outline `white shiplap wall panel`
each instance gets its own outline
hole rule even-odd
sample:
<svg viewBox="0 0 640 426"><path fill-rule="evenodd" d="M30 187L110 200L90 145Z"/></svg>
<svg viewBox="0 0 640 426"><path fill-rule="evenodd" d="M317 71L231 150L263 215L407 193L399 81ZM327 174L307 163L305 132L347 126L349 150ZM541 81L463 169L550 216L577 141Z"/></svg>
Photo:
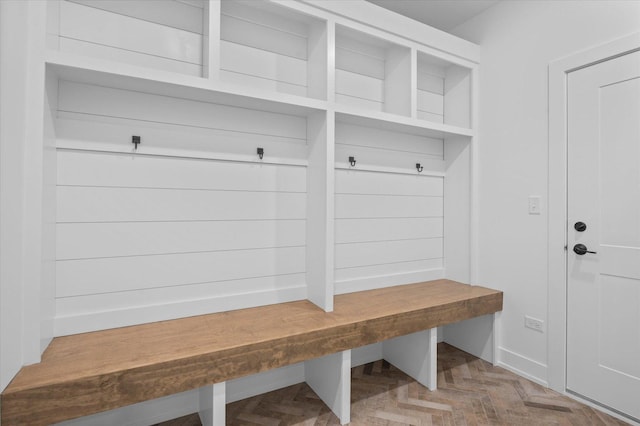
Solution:
<svg viewBox="0 0 640 426"><path fill-rule="evenodd" d="M429 239L421 239L390 241L355 243L348 243L336 244L336 268L340 269L367 266L374 266L387 263L398 263L442 258L443 246L442 238L431 238Z"/></svg>
<svg viewBox="0 0 640 426"><path fill-rule="evenodd" d="M221 5L222 10L220 33L221 79L227 82L244 85L249 87L303 96L307 96L308 74L307 67L310 19L302 17L273 5L269 7L259 2L224 1Z"/></svg>
<svg viewBox="0 0 640 426"><path fill-rule="evenodd" d="M255 155L256 146L264 147L267 155L281 154L306 159L306 118L73 83L61 82L57 129L58 143L73 144L74 149L58 149L57 204L57 254L56 333L60 335L306 298L306 168L302 166L215 160L199 154L225 152ZM146 147L163 148L172 155L157 156L141 153ZM142 136L143 148L134 154L130 141L133 134Z"/></svg>
<svg viewBox="0 0 640 426"><path fill-rule="evenodd" d="M420 239L442 237L443 233L443 218L439 217L432 218L395 218L373 219L337 219L335 223L335 238L336 244L354 242L382 241L403 240L418 238Z"/></svg>
<svg viewBox="0 0 640 426"><path fill-rule="evenodd" d="M336 219L349 218L378 218L401 217L443 217L443 197L424 197L404 196L382 195L372 195L336 194Z"/></svg>
<svg viewBox="0 0 640 426"><path fill-rule="evenodd" d="M109 46L148 55L152 55L195 64L202 65L202 35L117 13L66 1L60 3L60 37L69 38L95 44Z"/></svg>
<svg viewBox="0 0 640 426"><path fill-rule="evenodd" d="M383 195L434 196L443 196L443 179L439 177L415 175L389 174L352 169L350 170L336 170L336 186L335 191L339 194L360 194Z"/></svg>
<svg viewBox="0 0 640 426"><path fill-rule="evenodd" d="M115 187L205 190L291 192L306 192L305 179L306 171L304 167L274 165L270 164L227 162L185 158L176 158L70 151L59 150L57 158L58 163L57 180L58 186L77 186ZM171 170L179 170L180 175L178 180Z"/></svg>
<svg viewBox="0 0 640 426"><path fill-rule="evenodd" d="M306 119L301 117L195 101L170 97L70 82L60 81L59 110L63 111L162 123L166 123L231 131L238 131L306 140Z"/></svg>
<svg viewBox="0 0 640 426"><path fill-rule="evenodd" d="M237 130L225 130L188 126L177 124L163 123L76 113L58 112L57 137L59 141L87 149L132 151L131 135L139 135L142 139L141 152L145 147L157 148L173 153L177 156L214 157L220 153L251 155L257 162L256 147L263 147L268 158L286 158L305 161L307 148L305 139L283 137L245 132L241 127Z"/></svg>
<svg viewBox="0 0 640 426"><path fill-rule="evenodd" d="M125 1L119 0L65 0L71 2L112 12L122 15L147 21L199 34L203 34L203 1L199 1L199 7L178 1L172 0L129 0Z"/></svg>
<svg viewBox="0 0 640 426"><path fill-rule="evenodd" d="M79 222L161 221L228 220L285 219L304 219L306 198L305 193L281 193L237 191L219 191L172 189L120 188L101 187L59 186L58 191L58 223Z"/></svg>
<svg viewBox="0 0 640 426"><path fill-rule="evenodd" d="M96 258L101 257L131 256L170 253L183 253L228 250L238 250L250 248L264 248L305 246L305 219L292 220L217 221L159 222L74 223L70 224L61 223L57 225L57 259L62 260Z"/></svg>
<svg viewBox="0 0 640 426"><path fill-rule="evenodd" d="M173 287L181 285L298 273L305 272L305 247L284 248L173 254L75 260L57 262L57 297L66 297L93 294L128 291L150 288Z"/></svg>
<svg viewBox="0 0 640 426"><path fill-rule="evenodd" d="M305 274L301 273L272 276L200 283L166 287L149 288L137 291L115 292L68 297L61 297L56 300L57 312L64 312L66 316L74 316L104 311L127 310L133 307L148 305L172 305L202 299L225 298L233 295L242 294L249 295L259 289L278 292L293 288L305 287Z"/></svg>
<svg viewBox="0 0 640 426"><path fill-rule="evenodd" d="M443 211L444 181L442 177L416 173L415 162L421 162L427 171L443 172L443 141L414 135L387 131L338 122L336 129L336 163L344 162L348 155L356 155L357 165L350 169L339 169L335 171L335 267L336 293L343 293L442 277L443 261ZM387 173L382 171L358 170L363 165L402 168L406 168L406 173Z"/></svg>
<svg viewBox="0 0 640 426"><path fill-rule="evenodd" d="M390 286L394 285L392 277L400 277L406 274L412 274L427 271L442 270L443 266L443 258L435 258L435 259L389 263L374 265L337 269L335 273L335 277L337 285L336 292L340 294L344 293L343 288L348 286L350 282L366 281L368 279L379 278L383 280L383 286ZM359 290L368 289L365 283L365 287ZM412 282L404 281L405 284ZM381 287L376 284L375 288ZM369 288L374 288L374 286L369 286Z"/></svg>
<svg viewBox="0 0 640 426"><path fill-rule="evenodd" d="M377 110L382 111L384 100L384 81L376 78L343 70L336 69L335 76L336 96L340 95L342 100L354 102L360 100L372 105ZM356 98L352 100L348 98Z"/></svg>
<svg viewBox="0 0 640 426"><path fill-rule="evenodd" d="M69 38L60 38L59 42L60 50L70 53L78 55L91 57L92 56L112 61L127 63L132 65L148 67L168 71L175 72L187 75L198 76L202 76L202 65L168 59L163 57L150 55L143 55L137 52L122 49L114 47L85 42Z"/></svg>

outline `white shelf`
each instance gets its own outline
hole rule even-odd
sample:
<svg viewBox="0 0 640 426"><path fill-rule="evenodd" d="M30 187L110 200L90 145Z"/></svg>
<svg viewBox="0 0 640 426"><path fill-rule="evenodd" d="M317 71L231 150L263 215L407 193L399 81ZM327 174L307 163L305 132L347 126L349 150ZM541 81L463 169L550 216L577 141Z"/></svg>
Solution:
<svg viewBox="0 0 640 426"><path fill-rule="evenodd" d="M263 91L181 74L108 61L50 50L45 55L46 68L55 74L59 79L82 83L199 101L300 116L304 116L327 109L327 102L288 94L278 94L268 91Z"/></svg>
<svg viewBox="0 0 640 426"><path fill-rule="evenodd" d="M445 124L437 123L381 112L372 111L341 105L335 105L336 120L342 122L387 130L424 136L432 138L445 139L451 137L465 137L470 138L474 136L474 130Z"/></svg>

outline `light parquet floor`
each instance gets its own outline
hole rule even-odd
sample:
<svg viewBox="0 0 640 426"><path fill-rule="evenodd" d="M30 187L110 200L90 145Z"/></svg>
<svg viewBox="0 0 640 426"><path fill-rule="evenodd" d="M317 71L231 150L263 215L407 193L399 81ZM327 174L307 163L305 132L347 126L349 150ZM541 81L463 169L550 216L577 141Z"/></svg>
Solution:
<svg viewBox="0 0 640 426"><path fill-rule="evenodd" d="M486 362L447 344L439 344L438 349L438 389L432 392L385 361L379 361L361 366L352 369L352 388L351 425L433 425L440 426L513 425L551 425L594 426L625 425L625 423L507 371ZM226 413L228 425L339 425L339 420L321 401L305 382L296 385L229 404ZM163 426L194 426L201 424L196 414L160 424Z"/></svg>

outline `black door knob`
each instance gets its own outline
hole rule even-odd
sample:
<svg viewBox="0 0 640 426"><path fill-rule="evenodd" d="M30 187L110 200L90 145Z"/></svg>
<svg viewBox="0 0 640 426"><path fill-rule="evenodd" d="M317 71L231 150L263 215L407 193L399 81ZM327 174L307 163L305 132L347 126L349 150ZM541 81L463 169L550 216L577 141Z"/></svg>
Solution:
<svg viewBox="0 0 640 426"><path fill-rule="evenodd" d="M583 232L587 229L587 225L583 222L579 221L574 224L574 229L579 232Z"/></svg>
<svg viewBox="0 0 640 426"><path fill-rule="evenodd" d="M593 251L589 251L585 245L583 244L576 244L573 248L573 250L576 254L581 255L583 255L587 253L595 254L597 253Z"/></svg>

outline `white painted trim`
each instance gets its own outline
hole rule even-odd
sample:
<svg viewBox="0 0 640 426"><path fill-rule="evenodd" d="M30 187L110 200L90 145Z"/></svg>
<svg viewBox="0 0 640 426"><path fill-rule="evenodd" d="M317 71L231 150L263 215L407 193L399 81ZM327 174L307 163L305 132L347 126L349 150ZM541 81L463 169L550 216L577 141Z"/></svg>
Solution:
<svg viewBox="0 0 640 426"><path fill-rule="evenodd" d="M226 382L222 382L199 388L199 409L198 413L201 420L202 426L225 426L226 402Z"/></svg>
<svg viewBox="0 0 640 426"><path fill-rule="evenodd" d="M547 375L547 367L546 365L517 353L513 352L499 346L498 350L499 352L497 366L504 368L527 379L546 387L548 387L548 382L544 379Z"/></svg>
<svg viewBox="0 0 640 426"><path fill-rule="evenodd" d="M548 180L549 205L548 212L548 334L548 365L547 382L552 389L563 393L566 388L566 294L567 286L566 263L566 229L567 213L566 209L567 193L567 141L566 137L567 105L567 73L635 50L640 49L640 32L570 55L552 62L549 66L549 112L548 161L549 165Z"/></svg>
<svg viewBox="0 0 640 426"><path fill-rule="evenodd" d="M640 426L640 422L635 421L615 411L613 411L605 407L591 401L587 399L582 398L578 395L564 391L564 395L580 403L588 406L620 420L632 426Z"/></svg>

